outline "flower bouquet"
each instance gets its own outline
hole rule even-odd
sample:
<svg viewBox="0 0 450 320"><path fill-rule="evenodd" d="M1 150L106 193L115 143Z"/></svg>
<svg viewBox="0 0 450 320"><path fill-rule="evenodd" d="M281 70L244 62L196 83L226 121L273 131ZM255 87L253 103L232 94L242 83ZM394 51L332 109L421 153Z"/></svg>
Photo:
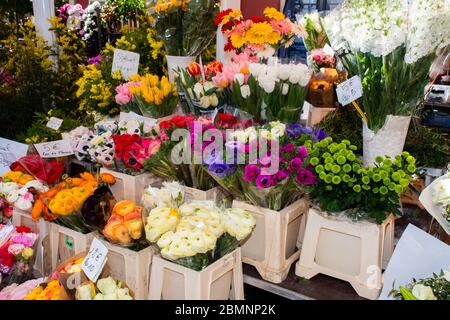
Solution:
<svg viewBox="0 0 450 320"><path fill-rule="evenodd" d="M234 208L221 210L209 201L193 201L182 205L179 209L164 207L158 207L151 210L147 219L145 227L147 240L158 245L161 251L161 256L176 263L197 271L201 270L232 251L239 245L240 241L244 239L251 233L256 221L250 213L243 210Z"/></svg>
<svg viewBox="0 0 450 320"><path fill-rule="evenodd" d="M439 207L442 214L450 225L450 173L447 174L440 178L433 186L432 192L433 196L433 204L438 207Z"/></svg>
<svg viewBox="0 0 450 320"><path fill-rule="evenodd" d="M16 283L14 283L6 287L2 290L0 292L0 300L23 300L24 297L30 292L35 289L41 284L43 283L44 279L45 278L38 278L40 279L35 279L29 280L19 285Z"/></svg>
<svg viewBox="0 0 450 320"><path fill-rule="evenodd" d="M348 53L343 58L350 76L359 75L362 81L363 91L362 104L368 121L363 123L364 153L364 163L373 165L375 156L389 154L392 158L402 152L411 116L424 94L424 88L428 80L429 68L436 56L436 51L450 43L448 35L450 31L448 10L444 10L446 4L445 0L437 1L422 0L414 1L391 0L367 1L345 0L339 9L335 9L324 20L326 30L334 48L344 46Z"/></svg>
<svg viewBox="0 0 450 320"><path fill-rule="evenodd" d="M439 275L433 273L432 277L417 280L413 278L412 282L404 286L400 286L399 290L392 289L389 295L393 297L398 300L449 300L450 294L450 270L442 270Z"/></svg>
<svg viewBox="0 0 450 320"><path fill-rule="evenodd" d="M59 282L59 281L55 279L46 283L42 283L36 288L29 292L22 300L71 300L64 288Z"/></svg>
<svg viewBox="0 0 450 320"><path fill-rule="evenodd" d="M33 267L35 255L35 244L39 234L32 233L28 227L19 226L9 235L9 239L5 243L0 246L0 288L2 288L13 283L20 284L32 278L33 274Z"/></svg>
<svg viewBox="0 0 450 320"><path fill-rule="evenodd" d="M184 201L184 189L182 185L175 181L169 182L165 181L160 188L150 186L146 188L142 197L142 202L145 209L149 211L157 207L165 207L178 208Z"/></svg>
<svg viewBox="0 0 450 320"><path fill-rule="evenodd" d="M129 111L132 111L147 117L155 118L156 119L171 115L173 114L177 106L178 100L178 96L175 84L169 82L168 78L164 76L160 78L155 75L148 74L143 76L135 75L130 78L130 81L117 87L116 88L117 95L115 97L117 103Z"/></svg>
<svg viewBox="0 0 450 320"><path fill-rule="evenodd" d="M51 160L41 158L37 153L33 154L30 154L21 158L10 166L13 171L20 171L24 173L28 173L33 176L38 180L45 184L50 186L55 184L60 180L65 168L63 163L55 159Z"/></svg>
<svg viewBox="0 0 450 320"><path fill-rule="evenodd" d="M309 186L311 200L323 210L335 214L343 214L355 220L365 219L374 220L378 223L382 223L390 213L401 215L399 208L399 196L409 184L410 177L415 171L415 159L406 152L392 159L388 156L384 157L378 156L374 166L362 167L362 161L353 153L358 149L347 140L343 140L340 144L332 142L332 138L327 138L319 142L314 143L308 140L305 144L309 155L305 161L319 183Z"/></svg>
<svg viewBox="0 0 450 320"><path fill-rule="evenodd" d="M317 183L311 170L303 167L304 161L309 154L303 144L308 139L322 140L326 135L321 131L302 127L297 124L285 125L279 122L272 122L267 125L260 127L250 127L244 130L235 130L232 136L237 141L226 141L226 157L222 154L215 154L205 161L208 171L217 183L237 199L248 202L253 205L278 211L290 205L302 196L301 186ZM259 150L258 155L255 150Z"/></svg>
<svg viewBox="0 0 450 320"><path fill-rule="evenodd" d="M253 17L250 19L244 19L241 10L236 10L228 9L221 12L216 16L215 21L216 25L221 27L223 33L227 39L225 46L226 51L242 52L248 50L254 56L261 58L268 58L273 56L280 47L288 47L293 44L295 36L301 36L302 32L300 26L292 22L284 16L284 14L271 7L264 8L264 17Z"/></svg>
<svg viewBox="0 0 450 320"><path fill-rule="evenodd" d="M309 51L322 48L328 43L328 38L326 33L324 27L323 17L320 16L318 12L313 12L315 13L305 14L299 21L301 25L304 32L303 36L303 40L306 48Z"/></svg>

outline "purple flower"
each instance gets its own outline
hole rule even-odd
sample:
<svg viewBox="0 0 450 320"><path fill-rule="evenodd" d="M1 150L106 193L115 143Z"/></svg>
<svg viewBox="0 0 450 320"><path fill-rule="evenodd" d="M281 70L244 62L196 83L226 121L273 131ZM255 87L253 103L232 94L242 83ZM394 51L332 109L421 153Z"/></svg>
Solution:
<svg viewBox="0 0 450 320"><path fill-rule="evenodd" d="M272 176L268 175L259 175L256 179L255 183L258 188L263 189L270 187L272 184L273 180Z"/></svg>
<svg viewBox="0 0 450 320"><path fill-rule="evenodd" d="M218 163L214 163L210 165L209 164L208 171L219 177L225 177L235 172L237 168L235 165L222 163L223 164Z"/></svg>
<svg viewBox="0 0 450 320"><path fill-rule="evenodd" d="M299 168L296 175L295 180L299 185L306 185L317 184L317 181L316 181L312 172L304 168Z"/></svg>
<svg viewBox="0 0 450 320"><path fill-rule="evenodd" d="M102 60L102 55L100 54L98 55L97 56L88 58L88 64L92 64L95 65L99 64Z"/></svg>
<svg viewBox="0 0 450 320"><path fill-rule="evenodd" d="M293 152L295 148L294 144L290 143L286 144L283 148L283 151L287 153L289 153Z"/></svg>
<svg viewBox="0 0 450 320"><path fill-rule="evenodd" d="M302 133L301 131L302 127L297 123L293 123L289 125L288 126L286 130L287 135L291 138L297 138Z"/></svg>
<svg viewBox="0 0 450 320"><path fill-rule="evenodd" d="M308 156L308 152L306 148L307 147L301 146L299 147L297 152L300 158L303 159L307 157Z"/></svg>
<svg viewBox="0 0 450 320"><path fill-rule="evenodd" d="M328 137L328 136L324 130L322 129L317 129L316 131L315 129L312 135L313 137L313 142L318 142Z"/></svg>
<svg viewBox="0 0 450 320"><path fill-rule="evenodd" d="M294 158L289 164L288 169L291 173L292 172L296 171L300 169L303 163L303 161L302 159L297 157L298 158Z"/></svg>
<svg viewBox="0 0 450 320"><path fill-rule="evenodd" d="M289 173L286 169L283 169L279 170L276 174L276 176L275 174L277 180L283 180L289 177Z"/></svg>
<svg viewBox="0 0 450 320"><path fill-rule="evenodd" d="M248 164L250 165L245 166L244 171L244 181L249 182L253 181L260 173L261 171L259 167L257 165L253 164Z"/></svg>

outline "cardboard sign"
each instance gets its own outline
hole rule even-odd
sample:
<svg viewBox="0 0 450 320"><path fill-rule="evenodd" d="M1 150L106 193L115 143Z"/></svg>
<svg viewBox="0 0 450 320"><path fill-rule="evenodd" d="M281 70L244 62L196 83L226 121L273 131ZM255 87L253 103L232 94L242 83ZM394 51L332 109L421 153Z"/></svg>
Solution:
<svg viewBox="0 0 450 320"><path fill-rule="evenodd" d="M404 286L411 282L413 278L420 279L432 277L433 273L439 274L441 270L448 270L450 263L450 246L444 243L427 233L411 224L409 224L403 233L395 249L383 276L384 280L384 284L379 300L391 300L394 298L389 296L389 292L394 288L398 290L400 286Z"/></svg>
<svg viewBox="0 0 450 320"><path fill-rule="evenodd" d="M118 69L121 73L122 77L127 80L133 75L138 73L139 61L140 55L137 53L129 51L119 49L115 49L114 52L112 68L112 74Z"/></svg>
<svg viewBox="0 0 450 320"><path fill-rule="evenodd" d="M46 126L54 130L58 130L61 126L64 120L56 117L51 117L49 121L47 122Z"/></svg>
<svg viewBox="0 0 450 320"><path fill-rule="evenodd" d="M66 156L74 154L71 146L69 141L67 140L59 140L55 141L40 143L34 145L39 154L42 158L53 158Z"/></svg>
<svg viewBox="0 0 450 320"><path fill-rule="evenodd" d="M82 268L87 277L92 281L96 282L102 271L106 263L107 259L108 250L106 246L101 243L101 241L96 238L94 238L89 251L87 255L84 259L82 264Z"/></svg>
<svg viewBox="0 0 450 320"><path fill-rule="evenodd" d="M27 154L28 149L28 145L16 142L8 139L0 138L0 176L10 171L9 167L11 164Z"/></svg>
<svg viewBox="0 0 450 320"><path fill-rule="evenodd" d="M344 106L349 104L354 101L362 97L363 93L362 83L360 78L357 74L351 78L337 85L336 91L339 103Z"/></svg>

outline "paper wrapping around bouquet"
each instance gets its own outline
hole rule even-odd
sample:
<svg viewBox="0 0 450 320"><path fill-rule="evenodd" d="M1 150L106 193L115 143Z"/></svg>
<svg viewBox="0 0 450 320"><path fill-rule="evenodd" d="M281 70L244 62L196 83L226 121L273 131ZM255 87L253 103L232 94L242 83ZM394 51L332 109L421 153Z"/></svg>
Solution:
<svg viewBox="0 0 450 320"><path fill-rule="evenodd" d="M406 138L411 118L410 116L399 116L387 115L384 126L376 133L369 129L365 121L363 121L363 161L365 166L374 164L376 156L383 156L388 155L392 158L402 153Z"/></svg>

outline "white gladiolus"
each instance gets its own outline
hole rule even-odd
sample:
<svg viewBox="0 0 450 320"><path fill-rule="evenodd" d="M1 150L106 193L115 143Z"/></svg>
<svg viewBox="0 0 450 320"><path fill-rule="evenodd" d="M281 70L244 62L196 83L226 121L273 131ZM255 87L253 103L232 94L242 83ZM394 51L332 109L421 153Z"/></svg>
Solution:
<svg viewBox="0 0 450 320"><path fill-rule="evenodd" d="M249 85L242 85L240 89L242 98L246 99L247 98L251 95L251 90Z"/></svg>

